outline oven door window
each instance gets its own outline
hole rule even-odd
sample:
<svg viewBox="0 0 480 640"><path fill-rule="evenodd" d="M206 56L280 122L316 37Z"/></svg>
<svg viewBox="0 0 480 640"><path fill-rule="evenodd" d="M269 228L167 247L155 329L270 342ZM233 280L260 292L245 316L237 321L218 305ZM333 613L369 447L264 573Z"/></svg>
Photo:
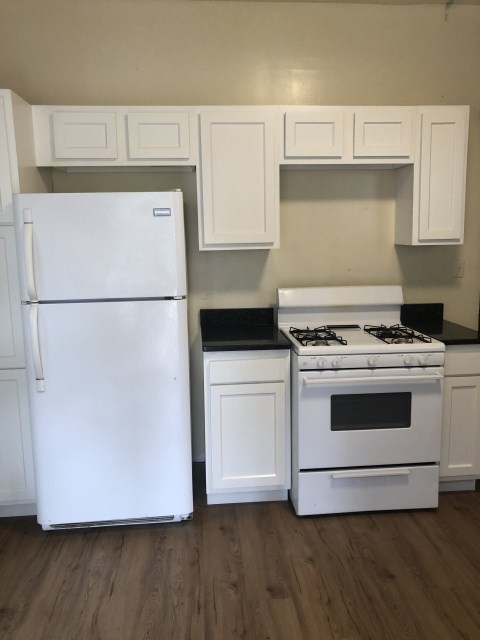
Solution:
<svg viewBox="0 0 480 640"><path fill-rule="evenodd" d="M402 429L411 427L412 401L412 396L411 392L389 393L341 394L331 396L331 431L356 431L378 429Z"/></svg>

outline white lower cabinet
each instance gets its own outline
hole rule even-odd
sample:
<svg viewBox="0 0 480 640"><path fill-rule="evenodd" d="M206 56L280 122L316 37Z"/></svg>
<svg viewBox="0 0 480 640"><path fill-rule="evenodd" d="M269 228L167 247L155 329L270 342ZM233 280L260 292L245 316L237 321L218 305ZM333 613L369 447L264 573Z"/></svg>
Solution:
<svg viewBox="0 0 480 640"><path fill-rule="evenodd" d="M25 369L17 370L0 370L0 434L1 438L0 457L0 515L14 515L11 511L4 512L5 507L33 502L35 498L35 492L30 428Z"/></svg>
<svg viewBox="0 0 480 640"><path fill-rule="evenodd" d="M206 446L206 486L208 503L247 502L265 500L286 500L290 486L290 388L289 381L290 359L288 350L261 351L204 353L205 432Z"/></svg>
<svg viewBox="0 0 480 640"><path fill-rule="evenodd" d="M480 345L459 345L457 346L447 346L445 360L444 396L441 457L440 464L440 490L457 489L475 489L475 479L480 478Z"/></svg>
<svg viewBox="0 0 480 640"><path fill-rule="evenodd" d="M15 516L35 513L35 490L28 399L26 387L26 378L17 259L12 204L12 194L22 191L33 192L46 188L43 181L34 168L34 146L31 113L31 107L9 90L0 90L0 516Z"/></svg>

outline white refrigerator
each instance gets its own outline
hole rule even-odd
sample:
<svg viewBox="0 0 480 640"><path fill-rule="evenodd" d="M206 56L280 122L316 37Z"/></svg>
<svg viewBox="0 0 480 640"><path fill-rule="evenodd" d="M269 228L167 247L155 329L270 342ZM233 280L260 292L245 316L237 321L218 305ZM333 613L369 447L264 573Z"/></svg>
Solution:
<svg viewBox="0 0 480 640"><path fill-rule="evenodd" d="M37 518L43 529L51 529L189 520L193 513L185 249L182 193L137 193L20 194L13 197L20 270L23 323L25 337L37 499Z"/></svg>

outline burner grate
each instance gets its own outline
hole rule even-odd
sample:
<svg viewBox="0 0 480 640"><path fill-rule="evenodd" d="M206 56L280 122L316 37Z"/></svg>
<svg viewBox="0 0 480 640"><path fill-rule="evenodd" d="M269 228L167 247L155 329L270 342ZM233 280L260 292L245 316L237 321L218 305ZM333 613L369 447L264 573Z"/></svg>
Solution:
<svg viewBox="0 0 480 640"><path fill-rule="evenodd" d="M382 325L365 325L364 330L377 338L389 344L410 344L419 341L417 342L432 343L432 338L401 325L397 324L389 327Z"/></svg>
<svg viewBox="0 0 480 640"><path fill-rule="evenodd" d="M303 346L328 346L333 343L346 345L347 341L326 326L323 326L311 329L308 327L302 329L291 327L289 333Z"/></svg>

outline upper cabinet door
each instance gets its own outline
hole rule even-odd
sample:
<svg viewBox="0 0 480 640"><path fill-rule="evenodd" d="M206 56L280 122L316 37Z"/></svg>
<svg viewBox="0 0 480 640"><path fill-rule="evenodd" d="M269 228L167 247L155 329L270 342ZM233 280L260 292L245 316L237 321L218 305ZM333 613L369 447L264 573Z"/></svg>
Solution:
<svg viewBox="0 0 480 640"><path fill-rule="evenodd" d="M455 243L463 243L463 236L468 120L468 107L436 107L422 110L421 151L419 181L419 241L435 241Z"/></svg>
<svg viewBox="0 0 480 640"><path fill-rule="evenodd" d="M285 158L342 158L344 151L344 112L340 110L327 110L321 109L307 110L289 111L285 112Z"/></svg>
<svg viewBox="0 0 480 640"><path fill-rule="evenodd" d="M377 108L356 108L354 115L354 158L390 158L394 159L401 158L407 160L412 157L412 135L413 109L409 107L381 107Z"/></svg>
<svg viewBox="0 0 480 640"><path fill-rule="evenodd" d="M7 138L7 125L5 104L4 97L0 95L0 223L13 223L12 200L12 190L10 169L9 154Z"/></svg>
<svg viewBox="0 0 480 640"><path fill-rule="evenodd" d="M200 169L198 176L201 199L199 228L201 249L268 249L278 246L279 181L275 149L275 123L274 112L268 109L248 110L235 110L205 111L200 114Z"/></svg>
<svg viewBox="0 0 480 640"><path fill-rule="evenodd" d="M94 111L67 111L54 111L52 115L54 156L55 160L68 159L90 159L111 160L117 158L116 112Z"/></svg>
<svg viewBox="0 0 480 640"><path fill-rule="evenodd" d="M128 157L133 160L150 159L188 159L190 155L189 113L176 111L168 112L162 111L140 112L131 112L127 114L128 146Z"/></svg>
<svg viewBox="0 0 480 640"><path fill-rule="evenodd" d="M195 117L196 111L193 107L97 106L37 106L32 107L36 160L37 166L81 167L88 166L120 167L161 166L195 166L197 157L197 123Z"/></svg>

